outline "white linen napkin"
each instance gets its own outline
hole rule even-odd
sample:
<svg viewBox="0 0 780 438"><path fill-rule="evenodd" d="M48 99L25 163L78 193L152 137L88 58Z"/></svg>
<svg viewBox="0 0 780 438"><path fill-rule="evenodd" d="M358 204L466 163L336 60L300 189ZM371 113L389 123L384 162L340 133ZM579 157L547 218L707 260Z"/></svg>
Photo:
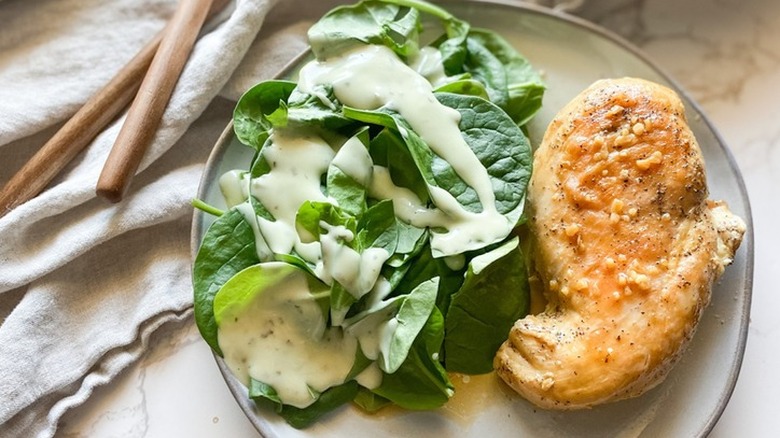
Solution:
<svg viewBox="0 0 780 438"><path fill-rule="evenodd" d="M94 190L101 168L119 130L123 117L106 129L42 194L0 218L0 437L52 436L64 412L83 403L97 385L105 384L143 353L149 334L166 322L185 320L191 316L192 297L189 244L191 209L189 202L195 194L207 155L231 116L235 98L257 81L269 78L306 47L305 31L311 21L333 5L334 1L276 0L237 0L207 24L179 80L158 131L123 202L115 205L95 197ZM173 0L36 0L0 0L0 184L4 184L71 114L115 74L170 19L177 3Z"/></svg>

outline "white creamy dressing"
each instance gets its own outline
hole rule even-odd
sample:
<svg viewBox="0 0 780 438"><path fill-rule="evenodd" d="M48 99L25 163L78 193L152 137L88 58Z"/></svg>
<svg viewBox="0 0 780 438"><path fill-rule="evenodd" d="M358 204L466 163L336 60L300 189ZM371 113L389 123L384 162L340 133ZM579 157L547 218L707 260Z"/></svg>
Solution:
<svg viewBox="0 0 780 438"><path fill-rule="evenodd" d="M272 170L252 180L249 190L268 210L276 220L271 222L263 218L258 218L259 226L271 249L277 253L290 253L293 248L305 259L313 263L319 260L319 243L302 243L295 229L295 218L299 208L305 201L333 202L324 195L320 188L321 177L326 171L335 154L332 148L322 139L314 135L303 133L294 134L276 129L271 135L271 141L262 149L263 157Z"/></svg>
<svg viewBox="0 0 780 438"><path fill-rule="evenodd" d="M421 228L442 224L447 220L446 216L441 210L429 208L423 204L417 195L408 188L396 186L392 180L388 169L374 164L372 173L373 177L368 188L369 195L378 199L392 199L395 215L412 225Z"/></svg>
<svg viewBox="0 0 780 438"><path fill-rule="evenodd" d="M404 221L418 228L432 227L431 246L435 256L451 256L456 257L466 251L479 248L505 237L512 229L511 223L496 211L475 213L467 211L446 191L438 187L428 186L429 192L438 208L430 208L423 204L417 195L409 189L397 186L393 183L388 169L374 164L371 182L367 189L370 196L380 199L393 199L394 214ZM446 232L437 231L438 228L446 229Z"/></svg>
<svg viewBox="0 0 780 438"><path fill-rule="evenodd" d="M353 365L357 344L356 337L344 334L341 328L327 328L321 309L310 292L305 273L296 269L283 280L258 294L245 307L226 309L219 327L218 338L226 363L236 377L248 386L250 377L273 387L285 404L303 408L314 402L310 389L320 392L344 382ZM272 270L274 265L287 268L283 263L270 263L265 266Z"/></svg>
<svg viewBox="0 0 780 438"><path fill-rule="evenodd" d="M372 362L370 365L356 376L355 379L360 385L368 389L373 389L377 388L381 385L383 378L383 373L376 362Z"/></svg>
<svg viewBox="0 0 780 438"><path fill-rule="evenodd" d="M378 278L383 264L391 255L383 248L367 248L361 254L341 242L351 242L354 237L352 232L342 226L333 226L323 221L319 225L327 232L320 236L322 255L322 263L315 272L324 282L329 283L336 279L356 300L360 298L372 289Z"/></svg>
<svg viewBox="0 0 780 438"><path fill-rule="evenodd" d="M390 282L386 279L380 275L377 280L367 298L366 302L367 308L375 308L380 305L383 301L392 291L392 286Z"/></svg>
<svg viewBox="0 0 780 438"><path fill-rule="evenodd" d="M429 46L425 46L409 59L409 67L416 71L420 75L426 78L432 85L434 89L447 83L448 79L443 66L441 53L437 48Z"/></svg>
<svg viewBox="0 0 780 438"><path fill-rule="evenodd" d="M451 270L456 271L462 269L465 265L466 262L465 255L461 254L456 255L444 257L444 262Z"/></svg>
<svg viewBox="0 0 780 438"><path fill-rule="evenodd" d="M237 170L232 170L222 175L219 180L219 186L228 207L229 208L235 208L244 216L245 220L251 227L255 238L256 253L261 261L271 260L274 254L268 245L259 226L259 218L256 214L252 206L247 200L249 196L249 187L251 180L249 172Z"/></svg>
<svg viewBox="0 0 780 438"><path fill-rule="evenodd" d="M249 202L244 202L235 206L235 208L244 216L245 220L251 227L255 238L255 247L259 260L264 261L273 260L273 253L267 244L259 227L259 217L256 215L254 210Z"/></svg>
<svg viewBox="0 0 780 438"><path fill-rule="evenodd" d="M231 170L222 175L219 179L219 184L221 192L226 202L227 207L230 208L242 203L248 198L249 194L248 184L250 180L248 172L240 170Z"/></svg>
<svg viewBox="0 0 780 438"><path fill-rule="evenodd" d="M358 340L361 350L366 357L371 360L377 361L383 351L387 356L390 346L390 341L398 325L397 321L394 317L398 309L399 304L397 299L392 299L381 303L353 317L347 321L345 331L347 335L354 336Z"/></svg>
<svg viewBox="0 0 780 438"><path fill-rule="evenodd" d="M464 209L450 193L439 187L429 186L429 192L434 204L440 209L445 212L448 220L441 223L432 225L431 246L434 257L457 255L467 251L481 248L487 245L504 239L512 230L513 224L496 210L492 191L490 207L478 213L471 212ZM446 228L446 232L436 231L437 227ZM486 205L480 196L481 205ZM484 167L480 167L485 174Z"/></svg>
<svg viewBox="0 0 780 438"><path fill-rule="evenodd" d="M487 171L462 137L458 124L460 120L459 112L442 104L436 99L430 82L402 61L386 46L367 45L358 47L340 56L323 61L311 61L300 70L298 86L302 91L319 97L326 104L333 105L319 92L323 85L331 85L335 96L345 105L365 110L374 110L384 106L398 112L437 155L448 162L464 182L476 191L483 209L479 214L466 211L448 191L429 185L432 201L445 215L423 214L421 220L433 228L444 228L448 233L435 233L432 239L432 246L437 255L451 255L478 248L508 235L514 225L496 210L494 192ZM409 221L423 213L405 192L391 188L387 191L400 195L403 206L399 208L399 217ZM427 51L419 63L419 69L426 63ZM386 178L384 183L393 182ZM411 218L402 214L410 213Z"/></svg>
<svg viewBox="0 0 780 438"><path fill-rule="evenodd" d="M506 238L513 225L496 210L493 189L487 172L463 138L459 129L460 113L440 104L433 94L431 83L446 79L437 49L422 49L410 68L385 46L364 46L323 62L313 61L301 69L298 88L335 107L322 92L322 85L332 85L335 96L345 105L370 110L386 106L398 112L438 156L448 161L457 173L478 195L484 211L473 213L465 210L451 194L438 187L428 186L434 208L428 208L411 190L394 185L387 168L374 165L365 146L354 137L343 144L337 152L323 139L306 132L274 131L262 154L272 170L251 181L246 172L230 171L220 179L220 186L229 206L235 206L253 227L261 260L271 260L274 254L295 252L316 266L314 272L327 284L337 281L357 299L369 293L367 317L354 323L337 314L334 323L343 327L327 328L320 309L310 293L302 271L258 295L249 305L219 325L219 343L229 367L240 380L248 384L249 376L273 387L285 404L303 408L314 401L310 389L321 391L343 382L352 366L358 344L366 358L377 360L387 351L398 324L394 299L384 300L390 291L389 282L380 276L381 266L392 255L380 248L370 248L360 253L344 244L355 237L344 227L321 223L320 242L303 243L295 227L296 214L304 201L337 202L323 195L320 187L322 178L331 163L366 188L371 197L393 200L396 216L415 226L433 228L431 243L435 255L450 256ZM371 389L381 384L382 366L381 361L372 364L355 378L362 385ZM258 199L276 220L270 221L256 215L247 199L251 195ZM454 258L448 262L463 263Z"/></svg>
<svg viewBox="0 0 780 438"><path fill-rule="evenodd" d="M332 227L323 221L320 225L327 231L320 236L320 242L303 242L295 226L295 217L301 205L307 201L314 201L336 203L333 199L326 197L320 189L321 177L332 163L359 183L368 185L371 178L372 162L365 146L356 137L346 141L337 154L322 138L308 134L296 135L283 131L275 131L271 136L271 141L263 148L263 157L271 168L269 172L250 181L246 172L234 171L228 172L220 178L220 186L226 201L244 215L254 232L257 251L261 260L272 260L273 253L289 253L295 250L302 258L316 265L315 272L327 285L336 280L357 299L364 295L372 289L379 275L382 265L391 255L386 250L379 248L369 248L360 253L343 244L355 238L345 227ZM259 200L276 220L272 221L256 215L247 199L250 194Z"/></svg>
<svg viewBox="0 0 780 438"><path fill-rule="evenodd" d="M373 162L366 147L358 137L352 137L344 143L336 154L332 162L333 165L364 187L368 187L372 178Z"/></svg>

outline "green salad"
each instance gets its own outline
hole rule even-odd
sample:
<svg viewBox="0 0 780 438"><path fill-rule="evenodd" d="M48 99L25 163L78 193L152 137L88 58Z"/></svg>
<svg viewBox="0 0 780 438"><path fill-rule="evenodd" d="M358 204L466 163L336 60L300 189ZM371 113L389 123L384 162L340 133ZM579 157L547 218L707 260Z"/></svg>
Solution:
<svg viewBox="0 0 780 438"><path fill-rule="evenodd" d="M503 39L489 30L477 29L435 5L416 0L386 0L335 8L311 27L308 34L314 59L300 69L297 82L275 80L259 83L244 94L234 110L234 135L256 153L246 168L229 171L218 180L228 208L223 211L195 200L196 207L217 216L204 236L193 267L195 318L203 338L248 389L249 396L259 405L269 406L295 428L305 427L329 411L351 402L370 413L390 404L416 410L440 408L454 393L448 373L482 374L492 371L493 356L515 321L529 312L528 276L519 240L514 231L522 222L526 189L532 170L532 150L523 128L541 106L544 86L537 71Z"/></svg>

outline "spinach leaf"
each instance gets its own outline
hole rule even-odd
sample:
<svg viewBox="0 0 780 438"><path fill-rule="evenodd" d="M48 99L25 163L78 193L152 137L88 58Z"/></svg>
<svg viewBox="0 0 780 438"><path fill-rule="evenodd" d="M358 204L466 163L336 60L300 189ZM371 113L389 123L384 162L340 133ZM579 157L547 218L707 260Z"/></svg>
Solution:
<svg viewBox="0 0 780 438"><path fill-rule="evenodd" d="M352 402L368 413L373 413L378 411L388 405L392 403L391 401L374 393L370 390L360 387L358 393Z"/></svg>
<svg viewBox="0 0 780 438"><path fill-rule="evenodd" d="M380 337L387 337L389 341L379 343L378 360L379 368L386 373L394 373L406 359L413 343L434 310L438 280L434 278L421 284L410 293L405 295L398 295L379 302L362 312L349 318L345 323L346 331L359 338L368 334L380 331L384 333Z"/></svg>
<svg viewBox="0 0 780 438"><path fill-rule="evenodd" d="M303 241L319 241L319 237L322 233L321 222L336 226L343 226L355 235L357 223L354 217L348 214L338 207L328 202L322 202L306 201L301 205L296 216L296 228L303 230L309 234L309 236L300 235ZM352 249L354 246L354 238L351 242L343 242ZM304 238L311 236L312 239Z"/></svg>
<svg viewBox="0 0 780 438"><path fill-rule="evenodd" d="M328 196L332 197L343 210L347 213L354 216L359 216L366 208L366 189L338 167L332 164L327 169L326 186L326 191Z"/></svg>
<svg viewBox="0 0 780 438"><path fill-rule="evenodd" d="M275 389L269 385L250 377L250 383L248 389L248 395L256 404L261 405L273 410L278 413L283 409L283 404Z"/></svg>
<svg viewBox="0 0 780 438"><path fill-rule="evenodd" d="M387 2L416 9L423 13L427 14L439 19L445 30L445 36L439 41L435 43L442 55L442 60L445 71L448 75L455 74L462 65L466 56L466 48L465 41L470 29L470 25L466 22L459 19L444 9L428 2L419 0L383 0Z"/></svg>
<svg viewBox="0 0 780 438"><path fill-rule="evenodd" d="M374 110L363 110L345 106L343 110L346 117L366 123L382 126L393 130L400 135L405 143L410 155L426 186L427 191L427 185L437 186L436 175L433 169L433 161L436 156L420 136L416 133L405 119L400 114L393 110L385 107Z"/></svg>
<svg viewBox="0 0 780 438"><path fill-rule="evenodd" d="M240 311L267 288L278 283L297 271L297 266L280 263L261 264L246 268L229 279L223 286L215 297L213 306L215 322L218 326L221 321ZM249 395L256 403L268 405L278 412L288 423L297 428L305 427L325 414L353 399L357 392L358 387L356 382L349 382L329 389L318 395L317 400L311 405L302 409L283 404L274 388L262 382L251 379L249 387ZM315 279L307 277L310 290L315 300L327 287ZM326 306L317 300L324 315ZM352 372L360 372L354 366ZM363 359L363 368L368 363ZM356 355L356 367L359 359Z"/></svg>
<svg viewBox="0 0 780 438"><path fill-rule="evenodd" d="M259 178L261 176L270 172L271 171L271 167L265 157L264 152L265 148L273 143L269 133L269 138L266 138L264 142L258 150L254 158L250 167L250 177L253 179Z"/></svg>
<svg viewBox="0 0 780 438"><path fill-rule="evenodd" d="M213 305L214 297L223 285L236 274L246 268L260 262L256 250L254 233L241 212L231 209L214 221L205 234L195 260L193 268L194 308L196 324L203 338L218 355L222 356L217 337L217 325L215 319Z"/></svg>
<svg viewBox="0 0 780 438"><path fill-rule="evenodd" d="M314 266L303 258L296 254L283 254L275 253L272 258L276 261L283 262L294 266L306 272L313 277L317 277L314 271Z"/></svg>
<svg viewBox="0 0 780 438"><path fill-rule="evenodd" d="M415 339L425 324L435 306L436 295L438 284L438 279L434 278L418 285L403 301L394 319L397 326L393 332L386 350L382 350L380 368L387 373L395 373L406 358Z"/></svg>
<svg viewBox="0 0 780 438"><path fill-rule="evenodd" d="M348 318L345 323L345 331L350 334L358 338L370 333L374 333L377 328L393 318L396 314L402 303L408 295L403 296L396 296L379 302L372 306Z"/></svg>
<svg viewBox="0 0 780 438"><path fill-rule="evenodd" d="M541 107L545 86L540 76L533 68L527 59L518 52L502 37L492 31L465 27L467 35L459 34L455 37L441 38L433 43L442 53L446 74L456 80L439 91L454 92L461 94L477 94L457 89L466 84L458 84L462 80L470 78L481 83L490 101L506 111L519 127L525 125Z"/></svg>
<svg viewBox="0 0 780 438"><path fill-rule="evenodd" d="M459 20L449 21L446 27L447 39L438 44L438 48L441 54L445 74L450 75L456 74L459 68L465 60L468 52L467 45L467 37L470 27L467 23Z"/></svg>
<svg viewBox="0 0 780 438"><path fill-rule="evenodd" d="M317 305L322 315L323 321L328 317L329 305L329 288L316 277L310 274L311 270L303 269L297 265L280 262L261 263L243 269L230 278L219 290L213 299L213 309L214 317L217 327L222 326L222 321L233 319L236 315L240 316L246 307L251 305L256 298L267 290L279 284L292 275L298 273L303 273L311 298Z"/></svg>
<svg viewBox="0 0 780 438"><path fill-rule="evenodd" d="M503 63L486 47L481 42L470 35L466 42L468 51L468 55L463 65L463 70L469 73L476 79L483 83L490 98L490 101L502 108L506 107L509 100L507 76Z"/></svg>
<svg viewBox="0 0 780 438"><path fill-rule="evenodd" d="M438 355L441 347L443 336L444 319L438 309L434 308L401 366L394 373L385 375L381 385L372 392L393 402L403 408L416 410L433 409L440 407L449 400L453 393L453 387L444 368L439 364Z"/></svg>
<svg viewBox="0 0 780 438"><path fill-rule="evenodd" d="M357 223L356 246L360 251L370 247L381 248L385 249L390 255L396 252L399 236L399 230L398 221L394 213L392 200L384 200L376 204L367 210Z"/></svg>
<svg viewBox="0 0 780 438"><path fill-rule="evenodd" d="M388 128L381 130L371 141L369 150L374 163L387 168L394 184L411 190L423 203L427 203L429 199L428 190L425 181L404 141L396 131ZM384 120L394 129L396 125L388 120Z"/></svg>
<svg viewBox="0 0 780 438"><path fill-rule="evenodd" d="M405 294L412 290L420 284L432 278L439 277L439 284L437 292L436 303L437 308L441 310L444 316L446 316L446 311L449 307L450 296L458 290L463 282L463 278L464 270L453 270L448 267L446 261L442 258L433 258L432 251L430 245L426 245L408 264L408 268L404 271L400 279L391 278L390 281L396 280L393 294Z"/></svg>
<svg viewBox="0 0 780 438"><path fill-rule="evenodd" d="M271 129L275 126L282 126L286 123L287 113L286 102L296 85L293 81L272 80L262 82L254 86L244 93L235 107L233 117L234 131L238 139L244 144L259 150L268 138Z"/></svg>
<svg viewBox="0 0 780 438"><path fill-rule="evenodd" d="M444 368L440 366L439 353L441 351L445 335L445 327L444 329L445 320L444 315L440 312L438 308L434 308L419 337L419 345L422 351L426 352L426 357L430 358L435 366L430 369L444 377L448 377Z"/></svg>
<svg viewBox="0 0 780 438"><path fill-rule="evenodd" d="M428 241L429 235L426 229L416 227L397 219L396 224L398 231L398 240L394 254L390 257L386 263L392 267L399 267L407 263L424 248Z"/></svg>
<svg viewBox="0 0 780 438"><path fill-rule="evenodd" d="M355 360L352 368L348 374L345 380L352 380L362 372L369 366L374 362L367 358L363 352L361 348L357 348L355 355Z"/></svg>
<svg viewBox="0 0 780 438"><path fill-rule="evenodd" d="M341 111L341 106L334 94L332 85L318 85L315 89L316 95L305 93L301 91L297 88L293 90L287 101L287 122L290 127L301 128L313 126L319 127L329 130L337 131L351 124L350 120L342 116Z"/></svg>
<svg viewBox="0 0 780 438"><path fill-rule="evenodd" d="M509 100L505 110L519 126L524 126L529 122L542 106L543 97L546 87L540 82L526 82L510 84L508 89L509 93Z"/></svg>
<svg viewBox="0 0 780 438"><path fill-rule="evenodd" d="M486 169L492 183L497 210L515 223L519 222L523 209L526 189L532 171L532 151L528 139L513 121L497 106L481 98L448 93L437 93L436 97L443 104L457 110L462 115L459 126L466 142ZM465 184L448 164L439 157L435 157L433 165L439 171L435 179L448 183L444 187L466 208L475 211L479 201L476 192Z"/></svg>
<svg viewBox="0 0 780 438"><path fill-rule="evenodd" d="M437 306L442 312L446 319L448 315L447 310L448 310L452 295L460 289L464 281L464 274L465 268L460 270L454 270L449 268L444 260L440 258L436 260L439 266L439 270L440 282L437 297Z"/></svg>
<svg viewBox="0 0 780 438"><path fill-rule="evenodd" d="M381 274L387 281L391 291L390 297L399 294L397 286L407 274L413 264L414 257L410 257L405 260L401 259L401 257L392 256L383 267ZM408 293L409 289L405 292Z"/></svg>
<svg viewBox="0 0 780 438"><path fill-rule="evenodd" d="M396 293L402 294L406 294L410 292L419 285L426 281L439 276L440 272L439 265L439 261L432 257L430 245L426 245L414 259L409 263L409 267L394 289Z"/></svg>
<svg viewBox="0 0 780 438"><path fill-rule="evenodd" d="M481 29L471 29L468 38L469 58L464 65L464 70L470 72L484 82L492 101L505 110L514 121L520 126L526 124L541 107L545 86L539 75L533 68L526 58L521 55L504 39L492 31Z"/></svg>
<svg viewBox="0 0 780 438"><path fill-rule="evenodd" d="M272 128L282 128L287 127L300 128L311 126L337 131L351 124L350 120L342 116L340 107L331 108L325 105L319 97L298 91L296 82L278 80L268 80L257 84L244 93L235 107L233 117L234 131L239 141L259 151L268 139ZM332 87L322 90L323 96L329 96L331 102L338 102L333 95Z"/></svg>
<svg viewBox="0 0 780 438"><path fill-rule="evenodd" d="M383 107L376 110L365 110L344 106L343 111L344 115L349 118L363 123L381 126L392 129L398 132L407 127L411 128L408 124L399 114L392 110L387 109ZM402 121L404 124L399 129L398 121Z"/></svg>
<svg viewBox="0 0 780 438"><path fill-rule="evenodd" d="M385 45L393 50L401 56L406 56L417 50L417 39L419 27L419 13L416 9L378 1L363 1L355 5L337 7L329 12L310 28L308 32L308 38L313 52L318 59L325 59L330 55L342 53L359 43Z"/></svg>
<svg viewBox="0 0 780 438"><path fill-rule="evenodd" d="M264 405L272 408L294 428L301 429L310 425L332 411L354 399L358 393L359 385L354 381L348 381L341 385L333 387L321 393L316 401L305 409L281 404L273 388L260 382L253 380L250 386L249 396L259 405Z"/></svg>
<svg viewBox="0 0 780 438"><path fill-rule="evenodd" d="M334 326L339 326L343 325L344 321L352 306L357 300L354 295L347 291L339 282L334 280L331 286L329 308L330 306L330 323Z"/></svg>
<svg viewBox="0 0 780 438"><path fill-rule="evenodd" d="M231 277L220 289L213 300L213 308L214 318L217 326L221 325L226 315L230 317L238 313L252 302L256 297L267 289L281 282L292 274L298 271L298 267L284 263L273 262L271 263L260 263L245 268ZM312 290L313 294L325 287L320 283L318 287Z"/></svg>
<svg viewBox="0 0 780 438"><path fill-rule="evenodd" d="M518 238L516 237L501 246L489 252L475 257L470 262L462 287L452 296L446 318L444 347L447 371L471 374L480 374L492 371L493 357L503 341L507 338L510 329L516 320L528 313L529 305L529 289L524 257L518 245Z"/></svg>
<svg viewBox="0 0 780 438"><path fill-rule="evenodd" d="M335 200L340 208L350 215L358 217L367 209L366 198L366 186L370 177L370 172L355 171L353 162L357 158L343 158L346 153L357 157L360 152L364 153L364 164L370 168L371 162L367 147L369 140L368 128L364 128L342 145L328 168L326 180L326 195Z"/></svg>
<svg viewBox="0 0 780 438"><path fill-rule="evenodd" d="M480 97L484 99L489 99L489 95L484 85L480 81L473 79L461 79L456 81L450 82L439 87L434 91L439 93L443 92Z"/></svg>
<svg viewBox="0 0 780 438"><path fill-rule="evenodd" d="M437 99L443 104L457 110L461 116L459 127L464 139L488 173L493 187L497 210L515 224L519 222L523 209L525 192L531 173L532 153L529 141L522 131L503 110L490 102L481 98L450 93L436 93ZM344 106L344 116L363 122L388 127L400 133L420 173L427 184L443 188L455 197L466 210L474 212L482 211L482 206L476 191L465 183L447 161L436 155L400 114L384 107L376 110L361 110Z"/></svg>
<svg viewBox="0 0 780 438"><path fill-rule="evenodd" d="M293 428L301 429L310 425L332 411L354 399L358 392L359 385L354 381L348 381L341 385L329 389L320 394L319 398L311 405L303 409L290 406L284 406L280 414Z"/></svg>
<svg viewBox="0 0 780 438"><path fill-rule="evenodd" d="M305 231L315 240L319 240L322 232L321 222L325 222L331 225L339 225L344 226L351 232L354 238L350 240L342 240L342 244L358 252L362 252L369 248L382 248L389 254L393 254L396 250L399 226L396 218L393 213L392 202L388 200L379 203L371 207L361 216L359 221L336 206L323 202L307 202L302 205L298 212L296 219L296 226ZM332 324L341 325L350 309L357 300L354 294L350 292L334 278L330 293L330 308Z"/></svg>
<svg viewBox="0 0 780 438"><path fill-rule="evenodd" d="M272 222L276 220L274 217L256 197L250 194L249 201L256 216L267 220Z"/></svg>
<svg viewBox="0 0 780 438"><path fill-rule="evenodd" d="M426 351L420 346L416 346L410 352L407 360L401 368L394 374L386 375L382 385L375 390L377 394L390 400L397 405L403 408L413 410L426 410L439 408L445 404L454 393L453 388L445 371L438 361L432 359L430 353Z"/></svg>

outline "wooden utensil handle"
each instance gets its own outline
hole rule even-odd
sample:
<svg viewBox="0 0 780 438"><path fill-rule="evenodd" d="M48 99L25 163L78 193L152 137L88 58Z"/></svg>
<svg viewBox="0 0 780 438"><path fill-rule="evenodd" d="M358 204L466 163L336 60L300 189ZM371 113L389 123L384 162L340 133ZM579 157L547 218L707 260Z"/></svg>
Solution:
<svg viewBox="0 0 780 438"><path fill-rule="evenodd" d="M17 206L31 199L43 190L60 171L104 129L133 100L162 40L167 27L162 30L148 43L99 91L88 100L33 156L5 185L0 192L0 218ZM214 0L208 16L211 17L225 7L229 0Z"/></svg>
<svg viewBox="0 0 780 438"><path fill-rule="evenodd" d="M114 203L120 201L141 161L148 146L156 132L170 97L186 62L213 0L181 0L143 81L133 102L115 143L108 157L97 184L96 193Z"/></svg>
<svg viewBox="0 0 780 438"><path fill-rule="evenodd" d="M0 192L0 217L12 209L35 196L82 150L128 105L135 95L160 43L165 29L162 30L105 86L93 96L61 127L6 184Z"/></svg>

